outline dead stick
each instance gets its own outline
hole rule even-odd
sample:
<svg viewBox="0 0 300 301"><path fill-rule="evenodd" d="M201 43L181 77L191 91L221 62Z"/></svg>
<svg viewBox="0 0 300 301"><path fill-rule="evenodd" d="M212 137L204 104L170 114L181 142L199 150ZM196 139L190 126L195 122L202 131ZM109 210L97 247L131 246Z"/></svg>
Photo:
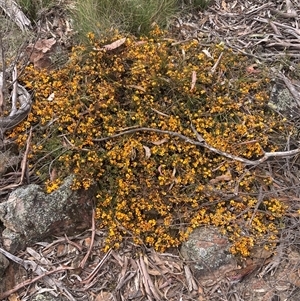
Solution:
<svg viewBox="0 0 300 301"><path fill-rule="evenodd" d="M27 169L27 160L30 149L30 145L32 136L32 128L31 126L28 138L26 144L26 148L21 164L21 171L22 169L21 178L19 184L22 184L25 176L25 173Z"/></svg>
<svg viewBox="0 0 300 301"><path fill-rule="evenodd" d="M85 265L88 258L89 257L93 247L95 235L95 210L93 210L92 215L92 232L90 245L88 250L86 254L82 260L79 267L84 268Z"/></svg>
<svg viewBox="0 0 300 301"><path fill-rule="evenodd" d="M109 257L111 255L112 251L112 249L110 249L104 256L102 259L97 265L87 278L81 281L80 283L82 284L86 284L90 282L95 277L97 272Z"/></svg>
<svg viewBox="0 0 300 301"><path fill-rule="evenodd" d="M231 154L217 149L211 146L204 141L197 141L190 138L186 136L176 132L144 127L139 127L141 128L136 128L116 134L102 138L97 139L93 139L94 142L100 142L119 137L124 135L131 134L138 132L154 132L171 136L177 137L189 143L203 147L211 151L220 155L236 161L241 162L247 165L251 165L255 166L260 164L272 157L281 157L294 156L300 152L300 148L288 151L278 152L264 152L263 156L259 159L254 161L250 160L237 156ZM195 133L196 137L201 135Z"/></svg>

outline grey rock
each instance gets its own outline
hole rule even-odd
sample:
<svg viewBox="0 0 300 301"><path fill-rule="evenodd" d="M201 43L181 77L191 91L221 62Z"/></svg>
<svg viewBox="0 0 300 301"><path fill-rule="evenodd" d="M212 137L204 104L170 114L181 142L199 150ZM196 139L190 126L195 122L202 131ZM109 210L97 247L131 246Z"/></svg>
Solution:
<svg viewBox="0 0 300 301"><path fill-rule="evenodd" d="M90 227L91 222L92 202L92 194L87 191L81 192L72 190L71 186L73 178L70 175L59 189L50 194L46 194L40 186L33 184L18 188L9 195L8 200L0 204L0 219L6 229L2 232L3 246L13 254L18 250L23 249L28 245L41 240L52 235L61 235L65 233L72 236L76 231L81 231Z"/></svg>
<svg viewBox="0 0 300 301"><path fill-rule="evenodd" d="M201 227L194 230L189 237L187 241L183 243L181 249L181 253L187 262L192 262L192 264L196 270L202 274L204 274L215 270L222 266L233 264L235 260L229 252L230 243L226 237L222 236L218 230L214 227Z"/></svg>
<svg viewBox="0 0 300 301"><path fill-rule="evenodd" d="M2 254L0 252L0 280L4 274L5 271L9 264L9 262L7 258Z"/></svg>
<svg viewBox="0 0 300 301"><path fill-rule="evenodd" d="M20 249L25 248L26 242L22 234L17 232L12 231L8 228L5 228L2 233L2 237L4 240L5 241L4 244L5 249L11 252L11 253L15 253L16 250Z"/></svg>
<svg viewBox="0 0 300 301"><path fill-rule="evenodd" d="M300 109L299 109L295 100L290 92L283 82L279 80L277 80L277 81L272 87L269 103L268 102L269 107L278 112L288 119L289 120L295 120L293 119L299 120L300 113Z"/></svg>
<svg viewBox="0 0 300 301"><path fill-rule="evenodd" d="M8 151L0 151L0 176L4 175L6 173L7 169L15 166L19 164L20 160L20 156L16 156L12 154L10 150L6 150Z"/></svg>

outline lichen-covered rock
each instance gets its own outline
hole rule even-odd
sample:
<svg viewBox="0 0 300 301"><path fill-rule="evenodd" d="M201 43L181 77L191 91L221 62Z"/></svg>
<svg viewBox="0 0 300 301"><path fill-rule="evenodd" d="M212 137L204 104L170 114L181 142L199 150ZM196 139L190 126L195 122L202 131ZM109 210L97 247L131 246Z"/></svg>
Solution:
<svg viewBox="0 0 300 301"><path fill-rule="evenodd" d="M7 258L2 254L0 252L0 281L5 271L9 264L9 262Z"/></svg>
<svg viewBox="0 0 300 301"><path fill-rule="evenodd" d="M19 249L25 248L29 244L40 240L50 235L60 235L64 233L70 235L74 234L76 230L81 231L89 227L91 223L92 201L91 193L88 191L73 191L71 188L73 177L68 177L59 189L50 194L45 194L40 186L33 184L18 188L10 194L8 200L0 204L0 219L6 229L2 232L3 246L12 253Z"/></svg>
<svg viewBox="0 0 300 301"><path fill-rule="evenodd" d="M283 82L279 80L277 80L277 81L273 86L270 97L269 104L268 102L269 107L278 112L288 119L289 120L299 120L300 110L293 96Z"/></svg>
<svg viewBox="0 0 300 301"><path fill-rule="evenodd" d="M187 241L183 243L181 249L181 253L188 262L192 262L195 269L202 274L214 271L220 267L234 263L234 258L229 252L230 245L228 239L220 234L220 233L216 228L212 227L202 227L195 229L189 237Z"/></svg>
<svg viewBox="0 0 300 301"><path fill-rule="evenodd" d="M0 176L4 175L6 172L8 168L10 168L14 167L18 165L21 159L20 160L20 156L13 155L11 152L12 151L6 150L8 151L0 151Z"/></svg>

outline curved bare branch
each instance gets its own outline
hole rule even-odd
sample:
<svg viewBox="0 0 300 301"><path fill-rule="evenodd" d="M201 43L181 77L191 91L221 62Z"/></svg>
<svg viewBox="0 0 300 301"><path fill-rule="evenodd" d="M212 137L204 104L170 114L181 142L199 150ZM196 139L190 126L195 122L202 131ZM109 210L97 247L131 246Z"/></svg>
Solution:
<svg viewBox="0 0 300 301"><path fill-rule="evenodd" d="M16 84L16 90L17 94L16 99L18 103L19 101L19 106L20 107L16 108L15 103L11 110L11 112L8 116L0 117L0 129L2 133L15 127L22 121L26 118L30 111L32 102L32 98L28 91L21 85L17 83ZM0 78L4 77L3 76L3 72L0 72ZM0 89L2 92L2 87L0 83Z"/></svg>
<svg viewBox="0 0 300 301"><path fill-rule="evenodd" d="M126 135L138 132L154 132L180 138L186 142L203 147L215 153L230 159L243 163L247 165L251 165L253 166L258 165L273 157L284 157L293 156L300 153L300 148L295 149L290 151L276 152L265 152L261 158L257 160L251 160L237 156L231 154L217 149L210 145L206 143L204 139L196 131L191 123L191 127L197 138L197 140L192 139L186 136L176 132L144 127L135 128L121 132L120 133L105 137L92 140L95 142L100 142Z"/></svg>

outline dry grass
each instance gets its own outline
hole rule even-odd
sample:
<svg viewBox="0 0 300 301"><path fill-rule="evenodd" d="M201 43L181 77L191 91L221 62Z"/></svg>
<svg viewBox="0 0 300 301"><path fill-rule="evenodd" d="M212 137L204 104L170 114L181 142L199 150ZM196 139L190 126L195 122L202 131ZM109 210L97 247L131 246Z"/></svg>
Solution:
<svg viewBox="0 0 300 301"><path fill-rule="evenodd" d="M88 0L86 1L76 1L75 8L73 11L74 24L78 34L79 41L83 42L87 41L86 37L88 33L93 32L99 40L104 37L113 36L115 29L124 34L129 33L139 36L144 35L148 35L155 23L161 28L166 28L172 19L177 15L191 10L204 9L209 5L209 1L205 0L182 1L174 0L155 0L151 1L143 0L120 0L116 1L102 0Z"/></svg>

